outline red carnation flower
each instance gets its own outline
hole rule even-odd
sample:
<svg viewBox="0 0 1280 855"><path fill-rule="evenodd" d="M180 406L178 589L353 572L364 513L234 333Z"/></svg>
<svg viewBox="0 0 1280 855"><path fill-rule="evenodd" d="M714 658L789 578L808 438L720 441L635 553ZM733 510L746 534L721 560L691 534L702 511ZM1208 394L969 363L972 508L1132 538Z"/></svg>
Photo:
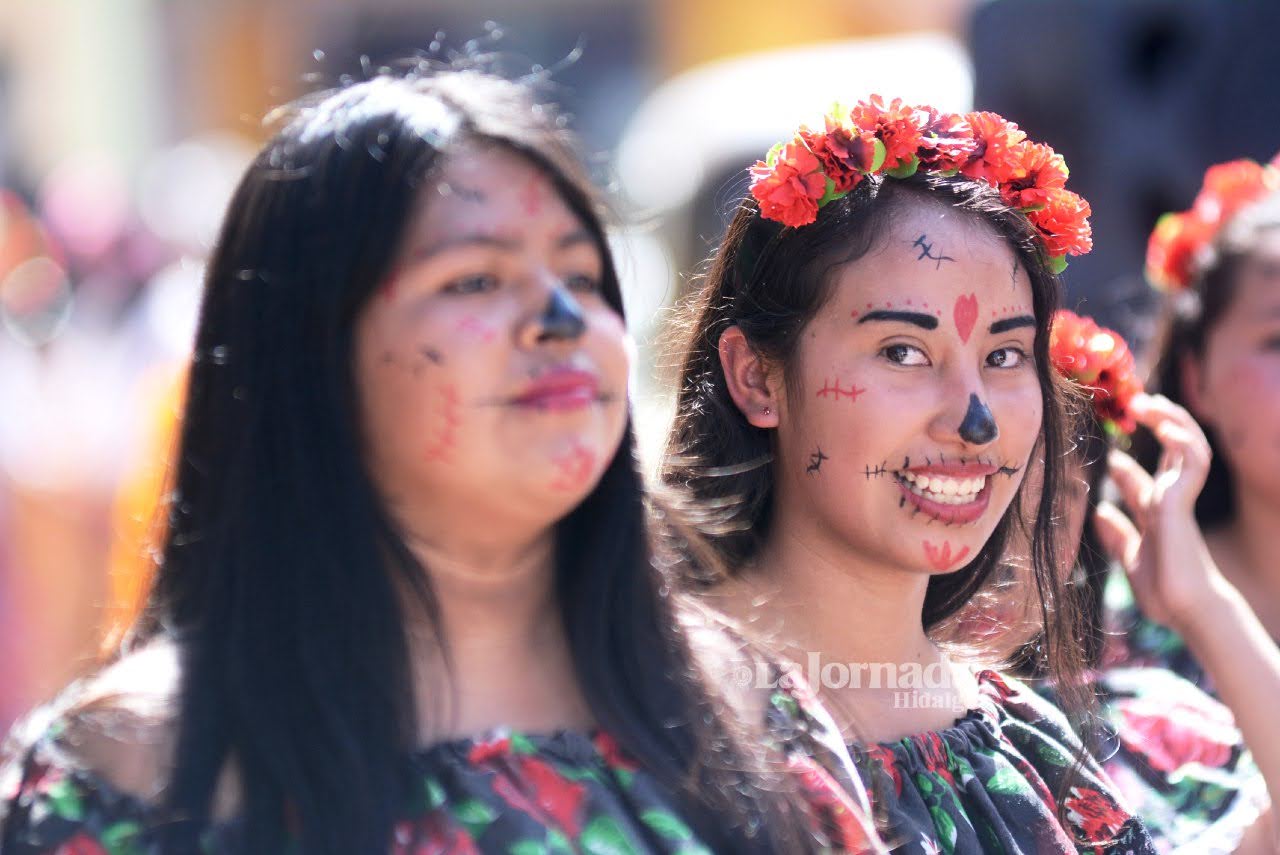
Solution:
<svg viewBox="0 0 1280 855"><path fill-rule="evenodd" d="M887 149L883 167L886 171L908 165L917 154L922 142L922 129L927 116L916 108L906 104L899 98L895 98L886 107L880 95L872 95L868 101L859 102L851 111L850 118L854 125L878 137Z"/></svg>
<svg viewBox="0 0 1280 855"><path fill-rule="evenodd" d="M1010 206L1022 209L1037 209L1047 204L1049 191L1064 188L1069 175L1063 157L1047 145L1025 141L1013 149L1021 164L1018 169L1022 175L1000 185L1001 198Z"/></svg>
<svg viewBox="0 0 1280 855"><path fill-rule="evenodd" d="M1101 327L1091 319L1066 310L1060 310L1055 314L1050 334L1050 356L1052 364L1064 376L1090 392L1096 416L1103 425L1110 425L1126 434L1136 429L1136 423L1129 409L1133 397L1142 392L1142 385L1137 376L1134 357L1123 339L1114 331Z"/></svg>
<svg viewBox="0 0 1280 855"><path fill-rule="evenodd" d="M1187 287L1193 279L1196 258L1202 248L1212 241L1215 228L1190 212L1167 214L1161 217L1149 238L1145 262L1147 275L1153 285L1162 290L1174 291Z"/></svg>
<svg viewBox="0 0 1280 855"><path fill-rule="evenodd" d="M994 186L1022 177L1022 165L1017 146L1026 139L1026 134L1015 124L992 112L971 112L964 117L972 129L976 145L974 155L961 169L961 173L971 178L985 181Z"/></svg>
<svg viewBox="0 0 1280 855"><path fill-rule="evenodd" d="M1070 795L1064 801L1068 819L1083 832L1086 841L1093 843L1104 843L1114 840L1121 829L1129 818L1129 814L1102 792L1093 789L1073 787Z"/></svg>
<svg viewBox="0 0 1280 855"><path fill-rule="evenodd" d="M863 174L871 170L875 156L875 136L859 128L844 126L828 115L825 120L826 130L820 133L802 129L799 135L821 162L827 177L833 181L835 191L843 193L849 191L861 181Z"/></svg>
<svg viewBox="0 0 1280 855"><path fill-rule="evenodd" d="M751 169L751 192L758 202L763 217L794 227L811 224L816 218L818 209L817 202L826 193L826 181L820 160L808 149L803 140L798 137L782 147L772 165L759 160Z"/></svg>
<svg viewBox="0 0 1280 855"><path fill-rule="evenodd" d="M1269 189L1269 170L1251 159L1241 159L1212 166L1206 171L1202 188L1192 207L1194 214L1207 224L1222 224L1243 207L1265 195Z"/></svg>
<svg viewBox="0 0 1280 855"><path fill-rule="evenodd" d="M1088 220L1091 210L1088 202L1074 192L1060 188L1052 188L1045 191L1045 207L1029 213L1030 220L1040 233L1048 256L1056 257L1068 254L1081 255L1088 253L1092 248L1091 227Z"/></svg>
<svg viewBox="0 0 1280 855"><path fill-rule="evenodd" d="M978 147L973 130L962 115L940 112L934 108L925 106L919 109L924 115L920 148L918 152L922 166L934 171L947 172L958 169L972 158Z"/></svg>

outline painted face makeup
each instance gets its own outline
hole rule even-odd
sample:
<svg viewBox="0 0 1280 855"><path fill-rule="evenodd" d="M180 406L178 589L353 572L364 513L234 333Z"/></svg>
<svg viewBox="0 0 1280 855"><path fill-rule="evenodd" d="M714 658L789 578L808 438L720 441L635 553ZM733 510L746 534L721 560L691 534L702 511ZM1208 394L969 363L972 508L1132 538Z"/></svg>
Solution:
<svg viewBox="0 0 1280 855"><path fill-rule="evenodd" d="M1273 505L1280 504L1280 228L1263 233L1254 251L1239 265L1233 299L1207 334L1202 359L1191 360L1198 377L1185 377L1183 396L1198 421L1215 432L1220 454L1247 501L1261 500Z"/></svg>
<svg viewBox="0 0 1280 855"><path fill-rule="evenodd" d="M925 574L955 571L979 553L1015 495L1041 427L1041 394L1032 356L1035 332L1030 280L1004 241L984 224L930 201L898 212L892 229L868 255L839 269L830 301L808 325L798 347L796 371L804 387L781 396L775 458L778 521L791 535L832 540L861 559Z"/></svg>
<svg viewBox="0 0 1280 855"><path fill-rule="evenodd" d="M551 524L589 493L616 452L625 427L629 354L623 322L600 289L605 264L597 244L540 171L518 156L497 149L451 156L433 184L426 187L389 288L367 304L357 324L357 370L369 467L390 505L416 534L467 532L489 540L510 521L527 533Z"/></svg>

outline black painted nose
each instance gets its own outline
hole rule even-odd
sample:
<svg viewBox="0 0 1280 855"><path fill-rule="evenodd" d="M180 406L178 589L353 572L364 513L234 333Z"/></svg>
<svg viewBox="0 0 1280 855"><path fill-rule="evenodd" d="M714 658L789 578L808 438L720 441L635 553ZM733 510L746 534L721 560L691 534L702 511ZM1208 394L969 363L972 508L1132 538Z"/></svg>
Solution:
<svg viewBox="0 0 1280 855"><path fill-rule="evenodd" d="M555 288L552 292L547 304L539 318L539 328L538 341L543 342L551 340L571 340L579 338L585 331L586 326L581 307L563 288Z"/></svg>
<svg viewBox="0 0 1280 855"><path fill-rule="evenodd" d="M975 445L985 445L995 440L998 436L998 428L988 407L977 395L971 393L967 410L964 418L958 429L960 437L968 443Z"/></svg>

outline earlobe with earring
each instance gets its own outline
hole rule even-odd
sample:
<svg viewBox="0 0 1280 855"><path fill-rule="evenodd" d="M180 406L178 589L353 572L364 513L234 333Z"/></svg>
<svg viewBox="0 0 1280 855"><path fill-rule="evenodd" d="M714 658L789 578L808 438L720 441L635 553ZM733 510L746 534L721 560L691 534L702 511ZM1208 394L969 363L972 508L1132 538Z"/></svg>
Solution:
<svg viewBox="0 0 1280 855"><path fill-rule="evenodd" d="M767 416L771 414L771 408L768 407L764 407L762 413L762 414Z"/></svg>

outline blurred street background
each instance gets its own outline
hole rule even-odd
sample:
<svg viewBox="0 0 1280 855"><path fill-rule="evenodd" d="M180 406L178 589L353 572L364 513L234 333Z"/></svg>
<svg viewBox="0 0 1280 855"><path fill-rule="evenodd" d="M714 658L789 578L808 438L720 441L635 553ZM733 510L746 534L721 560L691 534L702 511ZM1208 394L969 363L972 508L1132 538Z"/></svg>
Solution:
<svg viewBox="0 0 1280 855"><path fill-rule="evenodd" d="M500 53L510 74L550 68L616 217L614 237L626 283L631 327L642 349L634 385L643 443L652 456L663 430L662 320L712 246L746 183L745 167L802 121L815 119L837 98L849 104L873 92L958 110L995 109L1065 155L1074 188L1092 203L1096 251L1066 272L1069 301L1141 342L1150 335L1152 304L1140 276L1146 235L1160 212L1188 206L1207 164L1235 157L1270 158L1280 146L1280 5L1269 0L775 0L0 0L0 728L82 670L129 609L144 579L186 356L198 308L203 265L234 183L266 135L262 120L270 109L308 91L371 75L395 58Z"/></svg>

